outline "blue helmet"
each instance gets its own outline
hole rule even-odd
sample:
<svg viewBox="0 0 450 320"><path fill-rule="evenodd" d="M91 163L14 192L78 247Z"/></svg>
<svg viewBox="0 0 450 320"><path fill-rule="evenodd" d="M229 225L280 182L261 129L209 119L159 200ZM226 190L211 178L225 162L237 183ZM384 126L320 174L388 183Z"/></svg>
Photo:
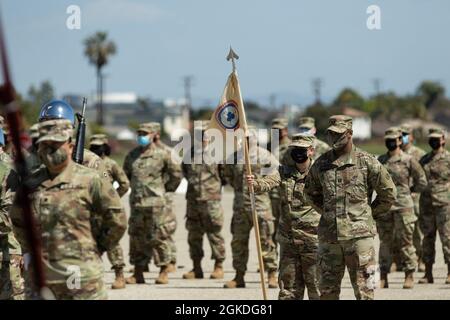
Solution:
<svg viewBox="0 0 450 320"><path fill-rule="evenodd" d="M70 120L75 125L75 116L73 108L66 102L62 100L52 100L43 105L40 111L38 121L40 122L48 120L61 119L65 119Z"/></svg>

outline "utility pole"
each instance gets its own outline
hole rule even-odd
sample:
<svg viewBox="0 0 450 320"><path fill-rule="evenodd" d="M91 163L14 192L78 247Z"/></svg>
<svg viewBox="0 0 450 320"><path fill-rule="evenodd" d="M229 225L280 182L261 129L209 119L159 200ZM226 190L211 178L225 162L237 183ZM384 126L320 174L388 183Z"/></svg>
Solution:
<svg viewBox="0 0 450 320"><path fill-rule="evenodd" d="M271 94L269 97L269 102L271 109L274 109L272 110L276 109L276 96L277 98L276 94Z"/></svg>
<svg viewBox="0 0 450 320"><path fill-rule="evenodd" d="M380 106L380 95L381 79L379 78L375 78L374 77L373 82L375 93L375 102L376 108L377 110Z"/></svg>
<svg viewBox="0 0 450 320"><path fill-rule="evenodd" d="M321 90L323 83L322 79L320 78L316 78L312 80L312 83L313 93L315 97L315 103L316 105L321 104Z"/></svg>

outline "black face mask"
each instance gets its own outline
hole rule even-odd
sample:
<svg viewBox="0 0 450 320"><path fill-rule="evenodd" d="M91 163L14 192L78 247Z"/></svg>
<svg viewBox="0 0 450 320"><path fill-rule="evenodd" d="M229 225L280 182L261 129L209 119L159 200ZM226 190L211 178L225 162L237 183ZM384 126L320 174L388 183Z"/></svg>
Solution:
<svg viewBox="0 0 450 320"><path fill-rule="evenodd" d="M386 141L385 139L385 144L388 150L391 151L395 151L393 150L397 149L398 145L397 144L397 140L393 139L387 139Z"/></svg>
<svg viewBox="0 0 450 320"><path fill-rule="evenodd" d="M307 149L301 148L295 148L293 149L292 150L290 154L295 163L303 163L307 161L308 160Z"/></svg>
<svg viewBox="0 0 450 320"><path fill-rule="evenodd" d="M429 140L429 144L432 149L435 150L439 149L441 147L441 143L440 138L430 138Z"/></svg>
<svg viewBox="0 0 450 320"><path fill-rule="evenodd" d="M94 153L100 157L102 157L105 153L105 146L103 145L94 145L90 146L90 151L94 152Z"/></svg>

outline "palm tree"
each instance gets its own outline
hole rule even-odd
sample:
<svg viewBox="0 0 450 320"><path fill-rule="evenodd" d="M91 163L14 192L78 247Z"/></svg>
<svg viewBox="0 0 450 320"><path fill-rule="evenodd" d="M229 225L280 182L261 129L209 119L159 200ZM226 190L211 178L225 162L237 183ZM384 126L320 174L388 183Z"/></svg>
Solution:
<svg viewBox="0 0 450 320"><path fill-rule="evenodd" d="M87 38L84 42L85 48L84 53L88 58L90 63L96 67L97 83L97 95L98 99L97 108L97 122L99 125L103 125L103 106L102 102L103 88L103 80L102 69L108 62L109 56L116 54L116 47L115 43L107 39L107 32L98 32L93 35Z"/></svg>

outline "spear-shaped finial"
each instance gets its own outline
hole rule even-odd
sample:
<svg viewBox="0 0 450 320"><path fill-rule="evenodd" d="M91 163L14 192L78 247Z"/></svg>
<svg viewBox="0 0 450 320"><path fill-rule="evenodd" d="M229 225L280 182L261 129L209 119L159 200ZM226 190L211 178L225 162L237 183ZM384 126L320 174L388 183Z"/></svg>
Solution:
<svg viewBox="0 0 450 320"><path fill-rule="evenodd" d="M233 50L231 46L230 45L230 50L226 58L228 62L230 59L232 62L232 66L234 72L236 70L235 59L239 59L239 57Z"/></svg>

